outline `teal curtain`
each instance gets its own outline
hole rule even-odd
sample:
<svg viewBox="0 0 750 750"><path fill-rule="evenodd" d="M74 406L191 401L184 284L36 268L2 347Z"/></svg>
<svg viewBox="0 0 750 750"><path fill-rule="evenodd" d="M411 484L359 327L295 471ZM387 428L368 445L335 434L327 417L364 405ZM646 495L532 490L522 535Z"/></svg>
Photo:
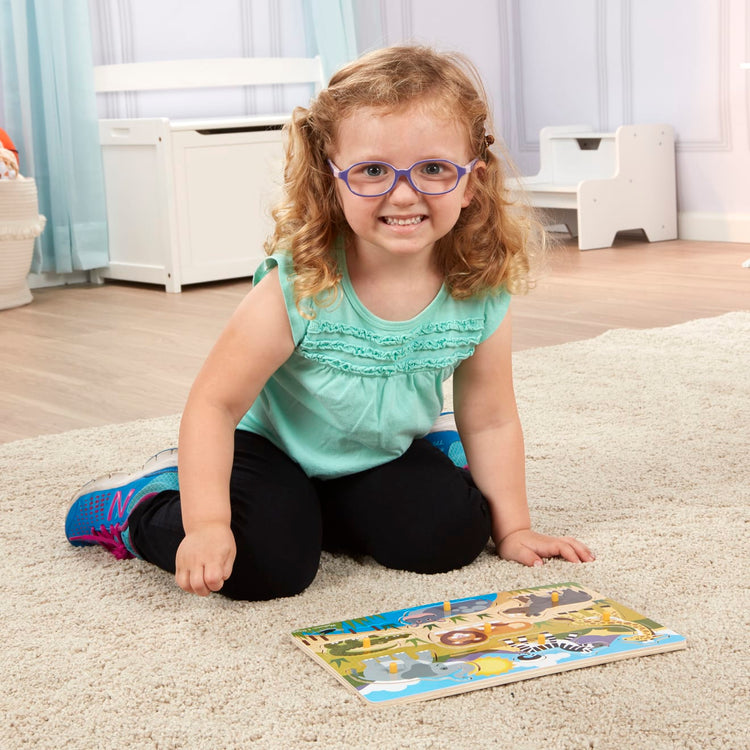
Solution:
<svg viewBox="0 0 750 750"><path fill-rule="evenodd" d="M353 0L302 0L305 14L309 53L320 55L326 80L341 66L356 58L358 54Z"/></svg>
<svg viewBox="0 0 750 750"><path fill-rule="evenodd" d="M37 183L40 210L47 218L47 226L36 245L32 271L65 273L109 265L104 182L99 143L88 8L88 0L0 0L0 52L5 120L0 124L15 142L19 152L22 174L34 177Z"/></svg>

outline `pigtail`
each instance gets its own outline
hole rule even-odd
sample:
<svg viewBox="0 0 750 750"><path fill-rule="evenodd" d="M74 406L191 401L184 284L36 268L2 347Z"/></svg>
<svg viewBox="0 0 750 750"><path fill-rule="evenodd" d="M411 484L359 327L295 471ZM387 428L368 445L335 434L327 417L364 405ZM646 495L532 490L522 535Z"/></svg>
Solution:
<svg viewBox="0 0 750 750"><path fill-rule="evenodd" d="M295 273L294 284L297 307L301 314L310 317L312 307L305 302L313 301L317 304L330 304L336 295L327 293L336 289L341 277L332 249L336 238L346 224L336 198L332 176L325 160L326 146L320 129L315 126L311 111L297 106L285 128L284 198L271 210L276 229L264 246L268 255L281 250L291 254Z"/></svg>
<svg viewBox="0 0 750 750"><path fill-rule="evenodd" d="M484 151L482 159L486 167L472 175L474 194L472 201L462 212L452 232L441 240L438 249L438 261L445 276L447 286L455 298L467 298L477 294L490 293L505 289L514 294L527 293L532 287L546 250L546 234L533 208L522 203L518 197L510 195L506 185L508 173L516 176L515 168L502 148L503 159L489 148L495 142L487 143L482 123L482 135L478 136L477 153Z"/></svg>

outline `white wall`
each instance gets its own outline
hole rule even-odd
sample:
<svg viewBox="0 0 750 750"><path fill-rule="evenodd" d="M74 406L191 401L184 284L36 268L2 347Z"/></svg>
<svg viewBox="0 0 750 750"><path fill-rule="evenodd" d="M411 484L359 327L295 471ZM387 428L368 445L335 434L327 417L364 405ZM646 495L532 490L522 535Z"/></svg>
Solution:
<svg viewBox="0 0 750 750"><path fill-rule="evenodd" d="M750 61L750 0L449 0L355 0L360 22L358 33L364 48L411 39L466 52L481 69L494 104L496 125L522 171L532 174L538 167L538 131L543 125L590 123L596 128L613 129L620 124L663 121L674 125L677 136L677 168L680 233L683 238L750 242L750 72L739 69L740 61ZM224 0L208 4L203 0L90 0L95 63L107 63L187 57L243 55L305 55L306 43L301 0ZM181 94L113 95L101 102L102 116L197 116L263 113L289 109L299 97L299 92L264 91L257 94L240 91Z"/></svg>

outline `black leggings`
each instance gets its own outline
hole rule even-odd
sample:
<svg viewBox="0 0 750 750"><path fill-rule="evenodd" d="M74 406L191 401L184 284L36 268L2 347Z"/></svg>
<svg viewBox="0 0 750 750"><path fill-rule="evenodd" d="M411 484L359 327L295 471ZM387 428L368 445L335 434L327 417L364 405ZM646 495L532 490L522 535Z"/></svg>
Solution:
<svg viewBox="0 0 750 750"><path fill-rule="evenodd" d="M385 567L422 573L441 573L470 564L488 543L491 526L489 505L467 473L426 440L417 439L402 457L375 468L332 480L309 479L297 463L263 437L238 429L235 434L235 453L230 485L231 525L238 549L232 573L220 592L230 599L265 600L299 593L312 582L318 570L321 550L371 556ZM184 536L179 491L165 491L139 504L129 518L130 538L140 557L174 574L176 552Z"/></svg>

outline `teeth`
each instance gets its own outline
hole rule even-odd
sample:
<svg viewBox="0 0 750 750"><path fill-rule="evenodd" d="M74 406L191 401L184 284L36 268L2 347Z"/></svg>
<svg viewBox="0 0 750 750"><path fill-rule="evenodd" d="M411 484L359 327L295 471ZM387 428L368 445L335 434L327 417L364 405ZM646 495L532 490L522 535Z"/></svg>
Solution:
<svg viewBox="0 0 750 750"><path fill-rule="evenodd" d="M384 217L385 223L391 225L405 226L410 225L414 225L422 222L423 218L422 216L420 216L407 219L399 219L388 217Z"/></svg>

